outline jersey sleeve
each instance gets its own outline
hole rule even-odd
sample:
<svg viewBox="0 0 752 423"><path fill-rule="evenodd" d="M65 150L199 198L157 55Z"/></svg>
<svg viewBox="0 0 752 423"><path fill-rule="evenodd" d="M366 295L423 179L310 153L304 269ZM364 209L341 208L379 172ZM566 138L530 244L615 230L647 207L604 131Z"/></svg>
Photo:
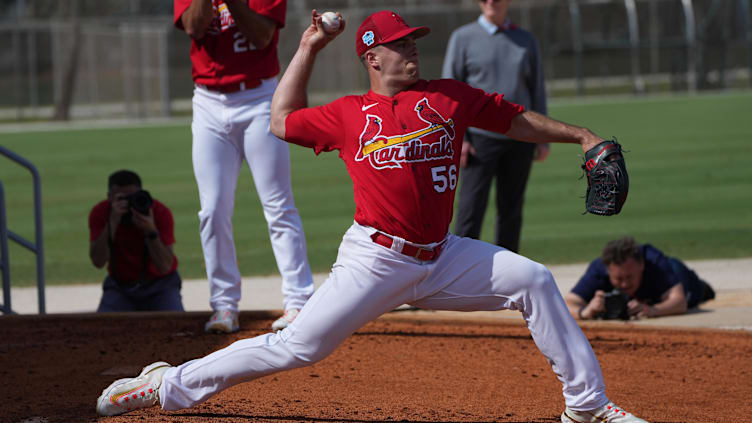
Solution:
<svg viewBox="0 0 752 423"><path fill-rule="evenodd" d="M90 241L94 241L100 237L107 224L107 220L109 216L108 210L104 207L104 203L102 201L93 207L89 215L88 222L90 233Z"/></svg>
<svg viewBox="0 0 752 423"><path fill-rule="evenodd" d="M277 23L278 28L282 28L285 26L286 6L286 0L249 0L248 3L250 8L257 13L273 20Z"/></svg>
<svg viewBox="0 0 752 423"><path fill-rule="evenodd" d="M341 101L336 101L325 105L309 108L300 109L288 115L285 122L285 140L304 147L313 148L316 154L329 151L342 149L344 136L341 108Z"/></svg>
<svg viewBox="0 0 752 423"><path fill-rule="evenodd" d="M611 287L607 271L605 266L599 258L592 261L585 273L580 279L576 285L572 288L571 292L579 296L588 303L594 296L597 290L609 291Z"/></svg>
<svg viewBox="0 0 752 423"><path fill-rule="evenodd" d="M175 27L181 30L185 30L184 29L181 18L183 13L187 10L191 3L191 0L174 0L173 4L174 14L174 20L173 22Z"/></svg>
<svg viewBox="0 0 752 423"><path fill-rule="evenodd" d="M283 28L285 24L286 10L286 0L248 0L248 7L257 13L273 20L279 28ZM179 29L184 30L181 18L182 14L186 11L191 4L192 0L174 0L173 4L174 18L173 24Z"/></svg>
<svg viewBox="0 0 752 423"><path fill-rule="evenodd" d="M511 126L511 122L514 117L525 110L523 106L503 100L503 94L495 93L488 93L480 89L474 88L466 83L449 79L442 80L449 92L448 94L454 97L464 106L461 110L469 126L475 127L498 133L504 133L508 131Z"/></svg>
<svg viewBox="0 0 752 423"><path fill-rule="evenodd" d="M470 126L500 133L505 133L510 129L512 119L526 109L523 106L503 100L503 94L494 93L490 94L479 90L482 94L478 96L475 100L471 102Z"/></svg>

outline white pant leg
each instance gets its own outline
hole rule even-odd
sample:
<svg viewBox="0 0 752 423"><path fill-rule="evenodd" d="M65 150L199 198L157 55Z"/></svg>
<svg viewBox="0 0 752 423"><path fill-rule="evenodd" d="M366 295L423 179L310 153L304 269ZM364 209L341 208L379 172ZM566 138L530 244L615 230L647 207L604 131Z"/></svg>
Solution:
<svg viewBox="0 0 752 423"><path fill-rule="evenodd" d="M550 272L546 267L505 249L481 241L450 235L445 249L432 267L430 276L418 286L418 296L423 298L410 303L421 308L465 311L511 309L521 311L536 344L552 366L553 370L563 385L563 394L567 405L574 410L588 410L602 406L608 401L605 395L605 386L599 364L589 342L569 312Z"/></svg>
<svg viewBox="0 0 752 423"><path fill-rule="evenodd" d="M192 153L194 172L199 192L201 208L199 215L201 241L210 289L210 303L213 310L223 309L237 311L241 293L241 279L238 268L232 230L232 219L238 173L242 162L242 143L232 139L229 132L230 127L225 107L219 95L196 89L193 98L193 121L192 125L193 141Z"/></svg>
<svg viewBox="0 0 752 423"><path fill-rule="evenodd" d="M244 153L253 177L254 183L263 208L265 218L267 222L271 244L282 279L283 306L285 310L293 308L300 310L312 294L314 289L313 280L307 256L306 241L301 220L294 202L291 184L289 145L275 136L269 130L271 94L266 97L253 101L247 111L249 124L245 130Z"/></svg>
<svg viewBox="0 0 752 423"><path fill-rule="evenodd" d="M314 294L291 325L279 332L238 341L225 348L202 358L190 361L165 371L159 395L164 410L175 410L194 406L229 387L277 372L310 365L326 357L348 336L363 325L390 310L415 298L415 284L427 275L428 268L414 261L404 261L405 257L372 242L362 227L354 225L346 234L340 247L337 260L328 279Z"/></svg>

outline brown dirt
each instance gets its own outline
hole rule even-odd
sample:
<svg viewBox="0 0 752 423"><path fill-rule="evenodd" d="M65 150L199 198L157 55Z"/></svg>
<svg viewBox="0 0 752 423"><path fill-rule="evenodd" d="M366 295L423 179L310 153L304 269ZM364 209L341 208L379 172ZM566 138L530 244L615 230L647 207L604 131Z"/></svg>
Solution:
<svg viewBox="0 0 752 423"><path fill-rule="evenodd" d="M367 325L348 339L327 359L310 367L277 374L231 388L198 407L171 413L154 408L116 417L99 419L110 422L298 422L452 421L463 422L557 422L564 406L559 383L522 324L508 319L457 319L418 313L393 313ZM136 375L144 365L161 359L176 364L203 355L243 338L265 333L276 314L252 312L242 314L243 329L234 335L207 335L201 329L209 313L166 313L97 315L0 316L0 422L97 422L94 406L99 393L114 379ZM752 332L636 327L630 324L594 324L583 328L600 360L610 398L630 411L653 422L724 422L752 419Z"/></svg>

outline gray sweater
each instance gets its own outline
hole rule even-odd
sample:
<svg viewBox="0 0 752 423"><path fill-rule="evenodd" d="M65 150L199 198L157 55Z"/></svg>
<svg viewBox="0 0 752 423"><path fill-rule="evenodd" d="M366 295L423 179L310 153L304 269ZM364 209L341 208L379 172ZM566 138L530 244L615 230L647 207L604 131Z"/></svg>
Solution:
<svg viewBox="0 0 752 423"><path fill-rule="evenodd" d="M490 93L496 92L504 94L504 99L521 105L542 114L547 114L547 108L542 64L538 44L534 36L527 31L514 27L504 30L499 29L486 21L481 15L478 21L462 26L452 33L447 48L442 73L442 77L459 80ZM500 134L470 127L469 132L478 133L496 138L508 138Z"/></svg>

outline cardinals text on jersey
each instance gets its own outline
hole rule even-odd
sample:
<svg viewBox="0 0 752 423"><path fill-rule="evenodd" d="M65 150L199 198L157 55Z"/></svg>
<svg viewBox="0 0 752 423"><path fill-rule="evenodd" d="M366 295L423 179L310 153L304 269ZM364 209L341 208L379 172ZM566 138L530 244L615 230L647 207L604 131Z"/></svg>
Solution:
<svg viewBox="0 0 752 423"><path fill-rule="evenodd" d="M359 138L359 149L355 159L361 161L368 159L372 167L376 169L393 168L402 168L401 163L408 162L418 162L448 158L452 157L454 153L452 142L455 136L453 119L446 120L434 109L429 104L425 97L416 103L414 109L420 119L425 122L427 126L406 134L397 134L389 135L381 134L382 128L382 118L374 114L366 114L364 128Z"/></svg>

